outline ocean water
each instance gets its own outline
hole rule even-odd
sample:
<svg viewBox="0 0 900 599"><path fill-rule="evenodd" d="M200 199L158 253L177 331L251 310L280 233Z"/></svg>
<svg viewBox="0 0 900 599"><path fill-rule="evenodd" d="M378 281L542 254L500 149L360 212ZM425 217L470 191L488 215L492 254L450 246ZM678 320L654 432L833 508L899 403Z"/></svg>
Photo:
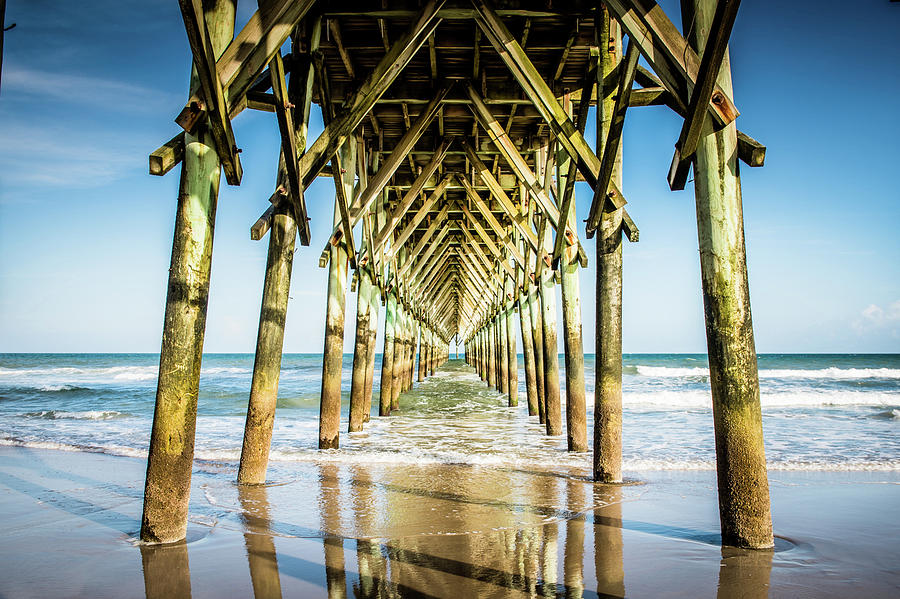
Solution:
<svg viewBox="0 0 900 599"><path fill-rule="evenodd" d="M341 450L316 450L321 366L321 354L284 355L271 459L273 470L288 470L293 462L448 463L497 465L550 469L557 467L590 468L590 454L571 454L565 451L565 437L546 437L536 418L527 416L521 356L519 377L520 407L506 407L506 397L488 388L463 361L452 361L400 398L401 411L388 418L377 417L379 357L377 361L372 420L363 433L346 434L351 356L344 358ZM771 470L900 470L900 355L788 355L760 355L759 365L767 459ZM158 359L154 354L0 354L0 444L146 456L154 406ZM714 468L714 439L706 355L633 355L625 355L623 456L625 472ZM250 354L213 354L204 356L198 411L196 457L201 460L236 461L239 457L253 361ZM589 425L592 421L594 358L586 356Z"/></svg>

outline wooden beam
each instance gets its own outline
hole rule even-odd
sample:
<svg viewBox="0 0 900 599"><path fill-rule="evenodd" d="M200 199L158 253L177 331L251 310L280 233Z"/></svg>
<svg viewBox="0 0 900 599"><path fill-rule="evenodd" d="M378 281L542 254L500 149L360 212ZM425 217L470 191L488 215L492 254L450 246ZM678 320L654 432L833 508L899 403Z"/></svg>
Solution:
<svg viewBox="0 0 900 599"><path fill-rule="evenodd" d="M402 275L415 263L413 261L416 257L423 256L419 261L426 259L423 255L423 249L429 256L432 251L448 233L449 229L444 227L441 232L433 243L425 249L426 245L439 227L443 225L445 221L450 208L449 204L445 204L441 210L431 222L417 242L411 253L411 259L404 264L399 273Z"/></svg>
<svg viewBox="0 0 900 599"><path fill-rule="evenodd" d="M695 85L691 94L686 117L681 130L669 172L668 181L671 190L683 190L690 170L690 158L696 151L707 114L707 107L711 102L715 105L722 104L724 96L715 92L716 82L727 48L728 42L741 0L718 0L709 35L705 44Z"/></svg>
<svg viewBox="0 0 900 599"><path fill-rule="evenodd" d="M354 226L359 219L371 206L374 201L382 192L387 183L399 167L411 149L427 129L436 114L441 101L448 91L445 86L433 99L394 147L394 150L355 200L350 210L351 221ZM399 204L408 209L442 161L453 141L452 137L443 140L433 155L430 161L418 176ZM393 229L397 223L392 217L383 229L389 227ZM337 233L336 229L332 234L332 239ZM403 215L397 212L397 218ZM381 232L375 237L382 237Z"/></svg>
<svg viewBox="0 0 900 599"><path fill-rule="evenodd" d="M339 151L331 157L331 167L335 190L335 199L340 217L340 229L341 235L333 236L320 259L320 267L324 267L327 263L330 255L329 247L338 244L342 235L347 245L347 253L350 266L354 271L356 267L356 256L353 235L353 223L350 218L348 206L348 200L343 182L345 169L341 162ZM330 92L329 80L321 53L317 52L314 56L314 60L322 107L323 122L326 127L334 121L335 111ZM344 143L353 143L347 138ZM354 170L354 165L346 165Z"/></svg>
<svg viewBox="0 0 900 599"><path fill-rule="evenodd" d="M466 88L472 101L471 108L476 117L476 121L484 128L490 138L509 164L516 175L525 185L549 219L554 228L561 226L566 227L566 222L560 225L558 208L516 147L505 131L484 103L474 86L469 82ZM582 247L579 242L578 251L580 261L586 261L586 256ZM570 232L577 239L575 231Z"/></svg>
<svg viewBox="0 0 900 599"><path fill-rule="evenodd" d="M464 138L461 143L470 162L492 195L500 204L512 220L516 227L523 235L532 247L536 249L538 245L537 237L524 218L517 212L513 203L500 184L477 155L474 149ZM459 180L463 183L468 194L470 188L475 191L473 186L467 181Z"/></svg>
<svg viewBox="0 0 900 599"><path fill-rule="evenodd" d="M578 167L587 182L593 187L600 168L600 161L560 105L552 91L525 52L515 39L494 10L483 0L471 0L477 11L476 21L535 107L571 156L578 160ZM626 201L620 190L615 189L616 195L609 198L619 208L625 205Z"/></svg>
<svg viewBox="0 0 900 599"><path fill-rule="evenodd" d="M680 98L683 104L687 105L691 90L694 86L698 76L700 60L685 39L658 4L652 0L609 0L605 3L628 34L640 47L642 53L667 89ZM719 128L733 121L740 114L729 96L717 85L714 90L719 93L720 102L707 104Z"/></svg>
<svg viewBox="0 0 900 599"><path fill-rule="evenodd" d="M157 176L162 176L166 174L179 163L183 160L185 144L184 143L184 132L180 132L162 146L149 155L149 174Z"/></svg>
<svg viewBox="0 0 900 599"><path fill-rule="evenodd" d="M200 100L194 97L189 103L189 112L198 107L207 113L210 130L227 182L231 185L239 185L242 177L242 169L234 136L226 105L226 100L221 81L216 70L216 59L200 0L178 0L181 10L201 89L206 103L199 107ZM191 124L195 124L197 120L187 119ZM175 122L187 122L179 118Z"/></svg>
<svg viewBox="0 0 900 599"><path fill-rule="evenodd" d="M272 0L262 4L222 54L216 64L216 71L227 90L228 107L232 107L241 101L256 79L282 46L294 29L317 0Z"/></svg>
<svg viewBox="0 0 900 599"><path fill-rule="evenodd" d="M442 6L445 0L428 0L411 27L404 36L393 45L391 49L371 72L366 79L344 104L345 109L320 135L300 160L300 167L304 188L309 185L339 147L368 113L372 107L413 57L441 21L436 15L437 10Z"/></svg>
<svg viewBox="0 0 900 599"><path fill-rule="evenodd" d="M493 215L493 213L477 193L465 179L461 178L460 180L466 188L467 196L473 203L496 235L501 244L510 251L513 257L519 264L524 266L525 262L524 258L517 248L512 244L503 228ZM463 212L468 214L468 210L464 207Z"/></svg>
<svg viewBox="0 0 900 599"><path fill-rule="evenodd" d="M600 222L601 216L605 206L613 171L619 151L626 113L629 104L631 91L639 57L639 50L637 44L630 38L624 59L620 62L617 93L611 122L602 154L601 167L594 190L594 194L585 228L588 238L592 237Z"/></svg>
<svg viewBox="0 0 900 599"><path fill-rule="evenodd" d="M288 98L288 92L283 61L280 53L276 51L269 68L275 102L275 110L280 133L283 162L288 183L287 197L292 206L293 216L297 223L304 222L306 217L306 212L303 199L303 191L300 182L297 160L298 152L297 139L293 119L292 106Z"/></svg>
<svg viewBox="0 0 900 599"><path fill-rule="evenodd" d="M348 76L352 81L356 76L352 61L349 54L344 46L340 26L337 17L329 19L329 29L332 35L333 40L337 48L340 58L343 63Z"/></svg>
<svg viewBox="0 0 900 599"><path fill-rule="evenodd" d="M572 28L562 52L559 62L552 80L555 82L561 78L570 52L578 33L577 23L576 26Z"/></svg>
<svg viewBox="0 0 900 599"><path fill-rule="evenodd" d="M443 195L449 182L454 176L448 173L443 179L436 189L430 195L424 202L422 206L416 213L411 220L399 234L392 244L394 248L398 248L403 245L413 232ZM378 243L378 239L376 239L376 244Z"/></svg>
<svg viewBox="0 0 900 599"><path fill-rule="evenodd" d="M503 254L485 230L477 218L464 204L460 204L462 211L471 222L472 226L493 255L500 263L510 276L515 276L515 271L508 264Z"/></svg>

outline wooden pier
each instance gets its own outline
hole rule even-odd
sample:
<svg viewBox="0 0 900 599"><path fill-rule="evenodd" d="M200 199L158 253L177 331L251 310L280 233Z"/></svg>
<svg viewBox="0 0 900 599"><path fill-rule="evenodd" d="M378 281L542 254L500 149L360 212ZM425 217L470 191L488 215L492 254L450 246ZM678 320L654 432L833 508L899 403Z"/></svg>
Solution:
<svg viewBox="0 0 900 599"><path fill-rule="evenodd" d="M220 171L231 186L241 184L240 150L230 122L246 109L273 112L280 131L281 155L272 196L258 199L261 216L249 229L254 241L270 236L259 331L239 475L240 484L264 483L277 396L295 238L305 251L319 252L327 283L319 438L321 450L340 447L343 342L348 332L354 336L349 432L364 430L374 401L382 418L403 406L403 392L426 380L449 356L451 344L464 347L465 361L513 407L519 406L518 349L524 358L524 406L549 435L566 435L569 451L588 452L580 270L586 266L592 242L596 261L596 366L592 469L597 482L622 483L622 299L623 239L638 242L638 229L628 212L621 169L623 124L629 109L665 104L685 120L667 176L671 189L682 189L693 169L714 416L723 543L754 548L773 546L756 363L747 283L739 165L761 166L766 148L736 128L727 44L740 2L733 0L683 0L681 22L691 24L686 38L653 0L570 1L524 0L263 0L247 24L234 34L235 0L179 0L194 63L187 103L172 113L182 130L150 156L150 174L162 175L182 165L141 536L147 542L172 542L185 537L202 350ZM334 221L319 224L308 219L304 190L320 175L335 179ZM575 215L575 181L585 181L594 191L584 228ZM319 104L326 128L316 139L307 139L311 103ZM325 248L310 247L312 226L332 231ZM565 348L565 416L562 411L558 337ZM381 372L374 370L379 317L384 321ZM593 106L598 137L592 145L583 135ZM346 300L348 288L356 291L355 320ZM374 377L380 377L379 398L373 397Z"/></svg>

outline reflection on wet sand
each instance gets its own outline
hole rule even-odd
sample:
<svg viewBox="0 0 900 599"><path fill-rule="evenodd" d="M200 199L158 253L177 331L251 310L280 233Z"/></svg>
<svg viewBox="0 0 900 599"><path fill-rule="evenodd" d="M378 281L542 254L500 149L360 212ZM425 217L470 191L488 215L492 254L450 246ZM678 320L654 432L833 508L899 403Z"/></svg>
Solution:
<svg viewBox="0 0 900 599"><path fill-rule="evenodd" d="M594 559L597 584L597 596L602 597L617 598L625 596L622 520L622 488L614 485L595 485L593 489L595 505L605 505L593 513L594 527Z"/></svg>
<svg viewBox="0 0 900 599"><path fill-rule="evenodd" d="M585 528L584 518L579 517L570 519L566 523L566 534L564 560L564 580L566 588L566 598L571 599L583 597L583 571ZM576 509L584 504L585 496L585 483L570 478L566 483L566 489L567 503L570 509Z"/></svg>
<svg viewBox="0 0 900 599"><path fill-rule="evenodd" d="M282 597L282 593L274 541L269 528L270 517L266 486L258 485L239 485L239 498L245 530L244 537L251 581L255 599Z"/></svg>
<svg viewBox="0 0 900 599"><path fill-rule="evenodd" d="M720 567L717 594L717 599L764 599L769 597L770 585L770 576L774 551L770 550L753 551L726 546L722 548L722 558Z"/></svg>
<svg viewBox="0 0 900 599"><path fill-rule="evenodd" d="M343 539L338 535L342 529L341 522L341 498L339 472L337 464L325 464L320 466L321 489L319 503L321 522L321 529L325 535L323 539L327 593L328 599L345 599L347 595L347 590L344 557Z"/></svg>
<svg viewBox="0 0 900 599"><path fill-rule="evenodd" d="M146 599L191 598L191 585L188 558L187 543L183 541L165 545L140 545Z"/></svg>

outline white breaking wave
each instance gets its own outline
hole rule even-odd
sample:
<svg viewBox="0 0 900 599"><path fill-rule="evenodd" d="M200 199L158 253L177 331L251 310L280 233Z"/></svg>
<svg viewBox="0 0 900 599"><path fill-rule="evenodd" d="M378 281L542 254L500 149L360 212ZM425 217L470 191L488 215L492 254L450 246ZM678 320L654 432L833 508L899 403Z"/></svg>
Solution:
<svg viewBox="0 0 900 599"><path fill-rule="evenodd" d="M0 385L10 386L15 385L26 387L34 387L42 391L63 391L71 389L78 385L96 385L130 383L142 383L156 380L158 376L158 365L137 366L91 367L84 368L74 367L34 368L0 368ZM233 367L213 367L201 369L201 376L246 375L250 373L250 369Z"/></svg>
<svg viewBox="0 0 900 599"><path fill-rule="evenodd" d="M510 456L505 454L483 455L452 452L409 453L384 451L334 450L321 451L311 450L273 450L270 456L271 462L286 463L330 463L396 465L437 465L446 464L509 468L530 466L549 469L565 467L586 469L590 467L590 454L564 454L546 459ZM852 460L838 462L811 460L776 460L767 462L768 471L820 471L824 472L859 471L887 472L900 470L900 459ZM48 441L27 441L6 438L0 440L0 446L9 446L75 452L99 453L124 457L147 458L147 450L122 446L78 445ZM713 471L717 467L714 460L667 459L634 459L624 458L623 470L627 472L660 471ZM240 449L198 449L195 453L195 459L203 461L237 462L240 456Z"/></svg>
<svg viewBox="0 0 900 599"><path fill-rule="evenodd" d="M849 380L872 379L900 379L900 369L882 368L844 368L831 367L820 369L759 369L759 378L774 379L830 379ZM639 375L648 377L661 378L678 378L696 376L709 377L709 371L708 367L670 367L637 365L636 368Z"/></svg>
<svg viewBox="0 0 900 599"><path fill-rule="evenodd" d="M900 404L900 393L838 390L803 390L768 393L764 391L760 394L762 409L771 408L835 406L881 406L888 407ZM670 390L629 392L627 389L623 394L623 406L637 408L645 407L668 409L690 409L711 408L712 404L711 394L707 391L682 391Z"/></svg>
<svg viewBox="0 0 900 599"><path fill-rule="evenodd" d="M130 415L115 411L88 411L74 412L49 410L26 413L22 415L27 418L58 419L91 420L109 420L117 418L127 417Z"/></svg>

